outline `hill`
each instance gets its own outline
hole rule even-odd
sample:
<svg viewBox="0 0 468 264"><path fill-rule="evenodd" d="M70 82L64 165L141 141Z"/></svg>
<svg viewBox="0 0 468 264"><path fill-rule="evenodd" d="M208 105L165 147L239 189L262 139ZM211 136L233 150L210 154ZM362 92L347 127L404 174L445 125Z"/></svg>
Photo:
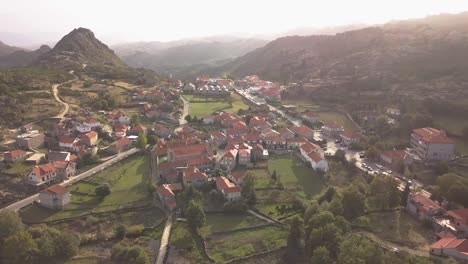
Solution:
<svg viewBox="0 0 468 264"><path fill-rule="evenodd" d="M6 44L0 41L0 57L3 56L13 53L13 52L23 50L22 48L6 45Z"/></svg>
<svg viewBox="0 0 468 264"><path fill-rule="evenodd" d="M50 51L51 49L50 47L46 45L42 45L39 49L33 51L19 50L4 56L0 56L0 68L24 67L31 65L34 62L38 59L38 57Z"/></svg>
<svg viewBox="0 0 468 264"><path fill-rule="evenodd" d="M317 78L336 86L336 80L348 80L341 83L340 87L349 86L349 79L356 78L371 82L376 89L391 90L394 83L406 92L416 93L420 90L410 90L401 83L420 84L424 85L428 82L437 82L437 89L431 92L438 93L443 92L448 94L455 89L457 93L452 95L457 96L466 91L452 84L461 82L468 81L468 13L462 13L457 15L442 15L430 17L424 19L395 22L376 27L372 27L341 33L331 36L293 36L280 38L271 42L264 47L253 51L217 69L218 73L228 71L239 77L251 74L257 74L266 79L284 82L298 82L307 83Z"/></svg>

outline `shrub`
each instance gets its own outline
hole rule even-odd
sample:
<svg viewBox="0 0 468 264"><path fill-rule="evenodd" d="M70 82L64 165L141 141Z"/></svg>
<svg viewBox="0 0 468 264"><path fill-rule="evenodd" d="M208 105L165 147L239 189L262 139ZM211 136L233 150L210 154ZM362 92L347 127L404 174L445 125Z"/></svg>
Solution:
<svg viewBox="0 0 468 264"><path fill-rule="evenodd" d="M126 236L129 237L136 237L141 235L144 230L144 226L142 225L133 225L129 227L128 226Z"/></svg>
<svg viewBox="0 0 468 264"><path fill-rule="evenodd" d="M110 194L111 190L111 188L109 184L107 183L105 183L99 186L95 189L95 194L100 197L104 197Z"/></svg>
<svg viewBox="0 0 468 264"><path fill-rule="evenodd" d="M127 226L123 224L118 224L114 229L114 237L118 239L123 239L127 233Z"/></svg>

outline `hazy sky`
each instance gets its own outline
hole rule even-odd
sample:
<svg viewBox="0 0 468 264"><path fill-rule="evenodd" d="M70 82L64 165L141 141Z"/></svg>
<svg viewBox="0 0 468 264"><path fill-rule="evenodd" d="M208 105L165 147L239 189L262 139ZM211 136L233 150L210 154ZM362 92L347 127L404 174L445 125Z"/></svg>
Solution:
<svg viewBox="0 0 468 264"><path fill-rule="evenodd" d="M468 12L468 0L323 0L319 1L309 0L266 1L254 0L165 0L73 0L0 0L0 32L39 33L52 33L61 36L77 27L87 27L94 31L98 37L111 42L126 41L171 40L192 37L240 32L265 34L284 31L300 27L324 27L356 23L382 23L390 20L422 17L430 14Z"/></svg>

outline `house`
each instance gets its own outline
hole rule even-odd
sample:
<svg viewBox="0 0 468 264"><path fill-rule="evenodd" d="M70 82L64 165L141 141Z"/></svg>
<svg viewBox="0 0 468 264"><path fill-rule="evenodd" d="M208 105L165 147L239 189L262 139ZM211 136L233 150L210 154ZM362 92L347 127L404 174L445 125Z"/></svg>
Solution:
<svg viewBox="0 0 468 264"><path fill-rule="evenodd" d="M213 158L212 157L204 156L203 157L199 157L191 159L187 161L187 166L190 167L195 167L201 170L213 169L215 165L215 162Z"/></svg>
<svg viewBox="0 0 468 264"><path fill-rule="evenodd" d="M115 141L109 145L108 150L110 153L117 154L123 151L125 151L131 148L133 143L132 142L131 140L125 137L124 137Z"/></svg>
<svg viewBox="0 0 468 264"><path fill-rule="evenodd" d="M76 171L76 163L69 161L55 161L52 163L56 170L57 177L59 177L64 180L69 178L70 177L75 175Z"/></svg>
<svg viewBox="0 0 468 264"><path fill-rule="evenodd" d="M196 88L194 84L192 83L188 83L188 85L187 83L183 89L182 89L184 93L193 93Z"/></svg>
<svg viewBox="0 0 468 264"><path fill-rule="evenodd" d="M430 254L438 256L451 257L455 258L455 259L464 261L468 261L468 239L448 238L443 238L433 243L430 247Z"/></svg>
<svg viewBox="0 0 468 264"><path fill-rule="evenodd" d="M50 151L47 154L47 158L48 162L52 163L56 161L70 161L71 156L70 152L69 152Z"/></svg>
<svg viewBox="0 0 468 264"><path fill-rule="evenodd" d="M261 144L255 144L252 149L251 155L254 161L263 160L264 160L268 159L269 155L268 150L264 149L263 145Z"/></svg>
<svg viewBox="0 0 468 264"><path fill-rule="evenodd" d="M261 138L264 139L270 137L276 137L281 136L279 135L281 134L276 131L272 129L268 128L263 130L262 131L260 135Z"/></svg>
<svg viewBox="0 0 468 264"><path fill-rule="evenodd" d="M410 143L412 147L416 150L416 152L421 159L430 161L443 160L451 160L454 154L455 148L455 141L447 137L445 131L435 129L435 128L426 127L424 128L414 129L411 138Z"/></svg>
<svg viewBox="0 0 468 264"><path fill-rule="evenodd" d="M282 150L287 148L287 143L286 139L280 136L276 136L272 137L267 137L265 140L267 148L271 150Z"/></svg>
<svg viewBox="0 0 468 264"><path fill-rule="evenodd" d="M294 132L295 136L297 137L301 137L311 140L314 138L315 131L306 126L302 125L298 125L300 126L295 126L291 128L291 131Z"/></svg>
<svg viewBox="0 0 468 264"><path fill-rule="evenodd" d="M446 214L451 221L458 232L457 233L462 234L467 237L468 233L468 208L463 208L461 209L451 210L446 213Z"/></svg>
<svg viewBox="0 0 468 264"><path fill-rule="evenodd" d="M360 138L359 135L350 131L344 131L339 135L341 139L341 140L346 146L350 146L351 144L358 143Z"/></svg>
<svg viewBox="0 0 468 264"><path fill-rule="evenodd" d="M210 133L210 140L218 147L219 147L226 144L227 143L227 139L226 135L223 132L217 131Z"/></svg>
<svg viewBox="0 0 468 264"><path fill-rule="evenodd" d="M177 147L169 147L167 151L167 157L168 162L181 161L186 161L191 159L194 158L206 156L210 156L210 153L207 145L205 144L196 144L192 145Z"/></svg>
<svg viewBox="0 0 468 264"><path fill-rule="evenodd" d="M85 126L89 127L94 130L98 129L100 126L102 124L98 121L94 119L91 118L84 120L82 124Z"/></svg>
<svg viewBox="0 0 468 264"><path fill-rule="evenodd" d="M231 170L234 169L237 165L237 160L238 150L236 149L231 149L226 151L218 162L219 165L223 168L227 170Z"/></svg>
<svg viewBox="0 0 468 264"><path fill-rule="evenodd" d="M309 142L308 142L304 144L302 144L299 148L300 152L302 157L307 160L307 155L312 152L315 152L323 156L323 151L321 147L313 143Z"/></svg>
<svg viewBox="0 0 468 264"><path fill-rule="evenodd" d="M91 131L93 129L89 126L86 126L80 123L76 123L75 126L75 130L80 133L87 133Z"/></svg>
<svg viewBox="0 0 468 264"><path fill-rule="evenodd" d="M147 128L145 126L141 125L136 125L129 130L129 135L137 135L137 136L141 134L142 134L146 135L147 133Z"/></svg>
<svg viewBox="0 0 468 264"><path fill-rule="evenodd" d="M313 169L317 171L327 172L329 168L328 165L328 163L325 158L318 153L313 151L308 154L306 159L310 164Z"/></svg>
<svg viewBox="0 0 468 264"><path fill-rule="evenodd" d="M237 171L232 171L228 173L227 178L238 186L240 186L243 184L243 180L246 175L246 171L242 170L235 170Z"/></svg>
<svg viewBox="0 0 468 264"><path fill-rule="evenodd" d="M39 204L44 207L55 210L64 210L67 206L71 204L71 196L70 192L67 188L57 184L51 186L44 190L39 193Z"/></svg>
<svg viewBox="0 0 468 264"><path fill-rule="evenodd" d="M272 127L272 125L263 118L260 118L256 116L255 116L251 118L249 122L249 127L252 128L256 128L260 130L266 129L269 128L271 129Z"/></svg>
<svg viewBox="0 0 468 264"><path fill-rule="evenodd" d="M170 210L174 210L176 207L176 197L175 193L182 190L183 186L179 183L175 183L173 184L164 184L158 187L157 186L157 190L158 196L162 204Z"/></svg>
<svg viewBox="0 0 468 264"><path fill-rule="evenodd" d="M154 129L155 135L159 137L160 138L165 138L169 136L171 132L170 131L168 128L162 125L158 125L158 124L154 126Z"/></svg>
<svg viewBox="0 0 468 264"><path fill-rule="evenodd" d="M237 138L239 138L247 134L248 130L247 128L229 128L225 130L227 136L231 136Z"/></svg>
<svg viewBox="0 0 468 264"><path fill-rule="evenodd" d="M216 178L216 185L217 189L221 191L221 192L228 201L235 201L240 199L241 197L241 193L242 189L238 186L237 186L233 183L231 183L228 179L223 176L220 176Z"/></svg>
<svg viewBox="0 0 468 264"><path fill-rule="evenodd" d="M237 164L245 166L249 164L251 161L251 150L249 149L239 149L238 154L239 159Z"/></svg>
<svg viewBox="0 0 468 264"><path fill-rule="evenodd" d="M389 151L385 151L380 154L380 160L383 165L393 168L396 168L396 166L399 166L399 161L403 162L403 164L408 166L412 164L413 160L413 158L406 151L402 150L393 150Z"/></svg>
<svg viewBox="0 0 468 264"><path fill-rule="evenodd" d="M30 149L39 148L43 146L45 141L45 135L40 133L37 131L31 131L31 132L24 134L18 135L16 138L16 144L21 148L26 149Z"/></svg>
<svg viewBox="0 0 468 264"><path fill-rule="evenodd" d="M184 170L183 171L183 182L185 186L191 185L196 188L199 188L205 186L208 182L208 176L204 173L200 172L199 168L194 167L190 167Z"/></svg>
<svg viewBox="0 0 468 264"><path fill-rule="evenodd" d="M57 124L50 124L47 131L50 136L54 137L58 137L64 135L69 135L70 133L70 129L63 123L59 123Z"/></svg>
<svg viewBox="0 0 468 264"><path fill-rule="evenodd" d="M415 194L410 194L407 201L406 210L415 217L421 220L431 220L433 216L440 214L444 209L437 203L421 193L417 193Z"/></svg>
<svg viewBox="0 0 468 264"><path fill-rule="evenodd" d="M320 121L319 116L319 114L315 112L311 111L306 111L301 114L301 118L305 121L313 124L316 123L318 123Z"/></svg>
<svg viewBox="0 0 468 264"><path fill-rule="evenodd" d="M129 128L127 125L115 125L113 129L114 131L114 137L117 138L122 138L126 136Z"/></svg>
<svg viewBox="0 0 468 264"><path fill-rule="evenodd" d="M301 146L309 142L308 140L302 137L295 137L291 138L287 138L286 141L288 150L289 149L297 149Z"/></svg>
<svg viewBox="0 0 468 264"><path fill-rule="evenodd" d="M116 113L110 113L105 116L107 122L112 124L129 125L131 124L131 119L123 112L120 111Z"/></svg>
<svg viewBox="0 0 468 264"><path fill-rule="evenodd" d="M60 149L69 151L73 151L77 152L79 149L78 142L81 140L78 138L64 135L59 137L59 145Z"/></svg>
<svg viewBox="0 0 468 264"><path fill-rule="evenodd" d="M29 157L24 161L29 164L37 165L45 161L45 154L43 153L35 153Z"/></svg>
<svg viewBox="0 0 468 264"><path fill-rule="evenodd" d="M47 163L42 165L36 166L29 172L28 177L30 184L38 186L44 184L48 183L56 179L56 168L51 163Z"/></svg>
<svg viewBox="0 0 468 264"><path fill-rule="evenodd" d="M247 143L252 145L255 144L262 143L263 141L261 137L260 138L260 134L256 133L250 133L248 134L247 134L242 137L243 141Z"/></svg>
<svg viewBox="0 0 468 264"><path fill-rule="evenodd" d="M295 133L289 129L284 127L279 129L278 130L279 134L284 138L289 139L295 137Z"/></svg>
<svg viewBox="0 0 468 264"><path fill-rule="evenodd" d="M80 142L84 145L89 147L97 145L98 137L98 133L94 131L91 131L87 133L80 136Z"/></svg>
<svg viewBox="0 0 468 264"><path fill-rule="evenodd" d="M28 156L28 154L26 151L17 149L18 150L15 150L5 153L4 157L4 161L7 162L13 163L20 162L24 161Z"/></svg>
<svg viewBox="0 0 468 264"><path fill-rule="evenodd" d="M322 134L327 135L327 136L337 138L344 130L343 126L340 125L335 122L326 122L322 127Z"/></svg>

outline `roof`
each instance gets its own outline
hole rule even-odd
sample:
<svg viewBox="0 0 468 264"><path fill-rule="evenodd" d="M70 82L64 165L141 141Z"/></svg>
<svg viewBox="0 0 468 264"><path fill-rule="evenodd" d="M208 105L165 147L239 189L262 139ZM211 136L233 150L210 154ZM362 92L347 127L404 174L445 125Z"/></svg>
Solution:
<svg viewBox="0 0 468 264"><path fill-rule="evenodd" d="M51 163L47 163L42 165L36 166L30 171L34 173L35 173L36 176L40 178L42 178L52 173L56 172L56 168Z"/></svg>
<svg viewBox="0 0 468 264"><path fill-rule="evenodd" d="M184 179L188 181L201 180L207 180L208 178L208 177L205 173L201 173L198 168L194 167L190 167L184 170Z"/></svg>
<svg viewBox="0 0 468 264"><path fill-rule="evenodd" d="M412 201L415 206L424 212L428 212L431 210L442 209L440 205L439 205L428 197L420 193L414 194L411 198Z"/></svg>
<svg viewBox="0 0 468 264"><path fill-rule="evenodd" d="M392 159L406 159L411 157L406 151L402 150L391 150L389 151L384 151L381 155L389 157Z"/></svg>
<svg viewBox="0 0 468 264"><path fill-rule="evenodd" d="M208 153L207 146L204 144L195 144L193 145L184 146L180 147L172 148L169 150L172 151L175 157L176 156L182 156L201 155Z"/></svg>
<svg viewBox="0 0 468 264"><path fill-rule="evenodd" d="M51 160L53 161L57 160L66 161L68 157L69 160L70 158L70 153L68 152L61 152L51 151L47 153L48 159L50 162Z"/></svg>
<svg viewBox="0 0 468 264"><path fill-rule="evenodd" d="M55 168L58 169L64 169L68 167L70 163L71 162L65 161L55 161L52 163Z"/></svg>
<svg viewBox="0 0 468 264"><path fill-rule="evenodd" d="M232 149L227 151L226 151L223 156L223 157L227 157L234 158L237 156L238 150L236 149Z"/></svg>
<svg viewBox="0 0 468 264"><path fill-rule="evenodd" d="M314 151L321 150L321 148L317 145L313 143L309 142L306 143L300 146L300 150L301 148L304 152L308 154L309 153Z"/></svg>
<svg viewBox="0 0 468 264"><path fill-rule="evenodd" d="M59 142L62 143L69 144L73 144L77 139L77 138L64 135L63 135L59 137Z"/></svg>
<svg viewBox="0 0 468 264"><path fill-rule="evenodd" d="M80 139L85 139L90 140L97 137L98 135L98 133L94 131L91 131L85 134L81 135Z"/></svg>
<svg viewBox="0 0 468 264"><path fill-rule="evenodd" d="M115 141L110 145L113 146L117 148L132 144L132 141L129 139L125 137L121 138Z"/></svg>
<svg viewBox="0 0 468 264"><path fill-rule="evenodd" d="M141 131L143 132L147 130L147 128L145 126L141 125L137 125L133 127L132 126L131 131Z"/></svg>
<svg viewBox="0 0 468 264"><path fill-rule="evenodd" d="M302 137L292 137L294 138L290 138L286 139L287 142L296 143L305 143L309 142L308 140Z"/></svg>
<svg viewBox="0 0 468 264"><path fill-rule="evenodd" d="M351 131L342 131L344 132L340 133L340 136L345 137L351 139L359 139L359 135Z"/></svg>
<svg viewBox="0 0 468 264"><path fill-rule="evenodd" d="M236 171L230 172L231 177L237 180L242 180L246 175L246 171L244 170L240 170Z"/></svg>
<svg viewBox="0 0 468 264"><path fill-rule="evenodd" d="M203 164L212 162L214 160L210 157L204 156L203 157L199 157L188 160L188 166L195 166Z"/></svg>
<svg viewBox="0 0 468 264"><path fill-rule="evenodd" d="M292 131L297 134L312 134L312 136L315 132L314 130L310 129L310 128L303 125L299 125L301 126L296 126L291 128L291 132Z"/></svg>
<svg viewBox="0 0 468 264"><path fill-rule="evenodd" d="M282 135L287 134L285 133L290 133L294 134L295 133L288 128L283 127L279 129L278 128L278 132Z"/></svg>
<svg viewBox="0 0 468 264"><path fill-rule="evenodd" d="M444 131L438 130L434 128L428 127L424 128L422 128L414 129L413 132L417 134L421 137L423 141L430 143L449 144L455 144L455 141L447 137Z"/></svg>
<svg viewBox="0 0 468 264"><path fill-rule="evenodd" d="M175 195L169 186L169 184L163 184L157 188L157 191L160 196L169 197L175 197Z"/></svg>
<svg viewBox="0 0 468 264"><path fill-rule="evenodd" d="M23 150L14 150L10 152L8 152L4 155L11 158L14 158L20 156L25 155L27 152Z"/></svg>
<svg viewBox="0 0 468 264"><path fill-rule="evenodd" d="M180 167L187 167L187 162L185 161L177 161L173 162L167 162L159 164L158 169L158 170L163 171L164 171L175 168Z"/></svg>
<svg viewBox="0 0 468 264"><path fill-rule="evenodd" d="M94 123L100 123L100 122L92 118L89 118L84 121L82 122L85 123L89 123L87 124Z"/></svg>
<svg viewBox="0 0 468 264"><path fill-rule="evenodd" d="M467 239L447 238L442 238L430 246L431 249L456 249L456 250L465 254L468 254L468 241Z"/></svg>
<svg viewBox="0 0 468 264"><path fill-rule="evenodd" d="M247 134L243 136L243 139L246 141L259 141L261 140L260 135L261 134L257 134L249 133L251 134Z"/></svg>
<svg viewBox="0 0 468 264"><path fill-rule="evenodd" d="M273 136L271 137L267 137L266 139L267 141L282 142L286 142L286 139L284 137L280 136Z"/></svg>
<svg viewBox="0 0 468 264"><path fill-rule="evenodd" d="M250 155L250 149L240 149L238 153L240 154L238 155Z"/></svg>
<svg viewBox="0 0 468 264"><path fill-rule="evenodd" d="M325 159L319 154L315 152L312 152L308 154L308 157L312 159L315 162L319 162Z"/></svg>
<svg viewBox="0 0 468 264"><path fill-rule="evenodd" d="M463 209L452 210L448 211L447 214L455 219L459 222L465 225L468 225L468 208L461 208Z"/></svg>
<svg viewBox="0 0 468 264"><path fill-rule="evenodd" d="M233 183L223 176L221 176L216 178L216 183L217 187L223 191L225 193L234 193L241 192L241 188L237 186Z"/></svg>
<svg viewBox="0 0 468 264"><path fill-rule="evenodd" d="M70 192L69 189L58 184L54 185L53 185L46 189L41 191L41 193L57 194L62 195Z"/></svg>

